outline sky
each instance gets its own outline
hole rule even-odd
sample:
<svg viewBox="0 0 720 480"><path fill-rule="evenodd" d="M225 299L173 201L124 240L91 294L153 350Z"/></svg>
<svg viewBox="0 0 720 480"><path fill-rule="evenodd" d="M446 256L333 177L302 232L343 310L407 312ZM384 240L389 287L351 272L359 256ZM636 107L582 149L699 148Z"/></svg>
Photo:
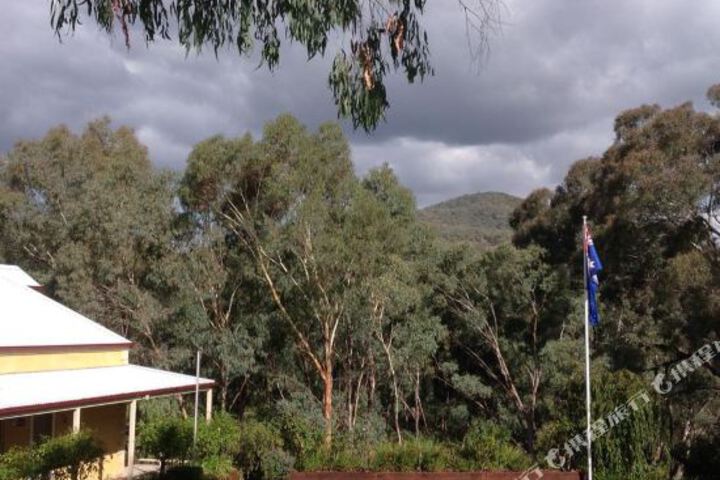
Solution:
<svg viewBox="0 0 720 480"><path fill-rule="evenodd" d="M710 85L720 82L720 1L704 0L504 0L501 29L490 37L488 54L477 62L469 50L463 13L455 0L429 0L423 21L428 33L435 76L410 86L398 75L389 80L388 91L391 106L385 121L371 134L354 130L349 122L342 122L352 146L354 166L359 175L388 162L403 183L412 189L420 207L476 191L500 191L523 196L536 188L557 186L574 160L602 153L613 140L612 121L620 111L649 102L668 107L690 100L700 109L710 109L703 96ZM188 55L174 40L146 45L137 34L129 51L119 36L108 36L89 21L60 43L49 27L49 2L7 2L0 17L0 31L5 32L0 47L0 153L9 151L18 140L38 138L54 125L65 124L78 132L92 119L108 114L116 125L132 126L157 166L181 171L193 144L218 133L231 137L250 132L258 137L264 123L288 111L314 130L321 122L338 120L327 80L330 58L309 60L303 50L295 46L283 49L280 68L272 73L258 67L257 58L241 58L233 51Z"/></svg>

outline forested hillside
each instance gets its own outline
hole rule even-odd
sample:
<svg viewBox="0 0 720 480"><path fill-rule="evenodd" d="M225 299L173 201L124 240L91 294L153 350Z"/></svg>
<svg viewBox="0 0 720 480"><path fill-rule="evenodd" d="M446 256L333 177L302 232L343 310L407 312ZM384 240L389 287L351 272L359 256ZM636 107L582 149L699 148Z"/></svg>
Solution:
<svg viewBox="0 0 720 480"><path fill-rule="evenodd" d="M94 121L79 135L59 126L40 139L20 143L0 160L0 260L22 266L45 284L50 295L134 340L134 361L191 372L195 350L203 351L203 374L217 380L216 407L233 415L241 430L241 447L227 455L252 480L275 479L291 469L414 470L521 469L555 451L554 464L567 469L584 465L583 448L574 453L567 442L584 429L582 280L580 222L588 214L605 268L600 277L600 326L593 331L594 419L611 413L639 392L647 392L648 403L641 412L623 416L622 426L593 442L597 479L706 479L720 468L720 366L716 358L677 375L674 365L720 338L720 257L717 224L720 165L720 117L683 105L668 109L647 105L620 114L615 121L616 139L603 155L575 162L557 189L534 191L511 212L512 242L487 251L437 237L425 222L502 232L503 219L517 200L501 194L470 195L418 213L413 196L386 166L359 177L354 173L348 142L337 124L327 124L312 132L288 115L267 124L261 137L212 137L194 146L180 175L155 169L131 128L112 129L108 120ZM680 379L673 388L659 395L652 385L665 372ZM158 418L141 411L145 426L180 414L177 407Z"/></svg>
<svg viewBox="0 0 720 480"><path fill-rule="evenodd" d="M423 208L418 213L418 218L435 229L441 238L451 243L466 243L482 250L510 241L512 233L509 223L511 213L520 204L521 199L508 194L496 192L482 192L465 195Z"/></svg>

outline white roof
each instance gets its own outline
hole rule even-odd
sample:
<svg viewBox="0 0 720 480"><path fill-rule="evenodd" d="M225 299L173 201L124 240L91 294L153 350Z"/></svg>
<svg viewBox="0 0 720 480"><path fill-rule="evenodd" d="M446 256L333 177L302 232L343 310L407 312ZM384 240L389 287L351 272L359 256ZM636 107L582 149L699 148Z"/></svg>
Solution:
<svg viewBox="0 0 720 480"><path fill-rule="evenodd" d="M4 279L8 281L22 286L33 287L40 287L41 285L21 268L15 265L10 265L0 264L0 278Z"/></svg>
<svg viewBox="0 0 720 480"><path fill-rule="evenodd" d="M130 341L55 301L37 291L0 276L0 349L24 347L99 345L128 345Z"/></svg>
<svg viewBox="0 0 720 480"><path fill-rule="evenodd" d="M139 398L191 392L195 390L196 378L193 376L133 365L122 366L0 375L0 418L26 415L32 413L65 410L77 407L120 402ZM206 390L215 384L212 380L200 378L200 389Z"/></svg>

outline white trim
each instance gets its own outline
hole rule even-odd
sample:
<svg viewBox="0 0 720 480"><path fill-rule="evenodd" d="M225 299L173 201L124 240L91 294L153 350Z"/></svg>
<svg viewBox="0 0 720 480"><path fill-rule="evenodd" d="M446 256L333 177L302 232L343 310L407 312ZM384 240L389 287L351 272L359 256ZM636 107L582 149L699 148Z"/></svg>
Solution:
<svg viewBox="0 0 720 480"><path fill-rule="evenodd" d="M197 380L192 376L134 365L122 365L108 367L9 374L0 374L0 418L22 417L42 412L62 411L84 406L120 403L126 403L134 399L165 396L192 392ZM202 378L199 385L203 391L213 387L214 381Z"/></svg>
<svg viewBox="0 0 720 480"><path fill-rule="evenodd" d="M206 423L210 423L212 417L213 395L213 389L211 388L206 391L206 396L205 417Z"/></svg>
<svg viewBox="0 0 720 480"><path fill-rule="evenodd" d="M77 433L80 431L81 423L81 408L79 407L74 409L73 408L72 417L72 433Z"/></svg>
<svg viewBox="0 0 720 480"><path fill-rule="evenodd" d="M130 402L129 408L128 431L128 442L127 463L127 467L132 468L135 462L135 446L136 428L137 406L137 399Z"/></svg>

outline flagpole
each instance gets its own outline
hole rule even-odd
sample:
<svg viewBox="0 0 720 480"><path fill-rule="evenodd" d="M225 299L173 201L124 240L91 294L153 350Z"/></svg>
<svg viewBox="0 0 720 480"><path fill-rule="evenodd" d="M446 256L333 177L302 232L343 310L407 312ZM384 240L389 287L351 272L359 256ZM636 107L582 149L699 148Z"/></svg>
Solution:
<svg viewBox="0 0 720 480"><path fill-rule="evenodd" d="M584 323L585 345L585 361L586 395L587 442L588 470L587 480L593 480L592 455L591 415L591 390L590 367L589 315L588 269L587 252L587 218L584 214L583 219L583 261L584 283L585 296L584 303Z"/></svg>

